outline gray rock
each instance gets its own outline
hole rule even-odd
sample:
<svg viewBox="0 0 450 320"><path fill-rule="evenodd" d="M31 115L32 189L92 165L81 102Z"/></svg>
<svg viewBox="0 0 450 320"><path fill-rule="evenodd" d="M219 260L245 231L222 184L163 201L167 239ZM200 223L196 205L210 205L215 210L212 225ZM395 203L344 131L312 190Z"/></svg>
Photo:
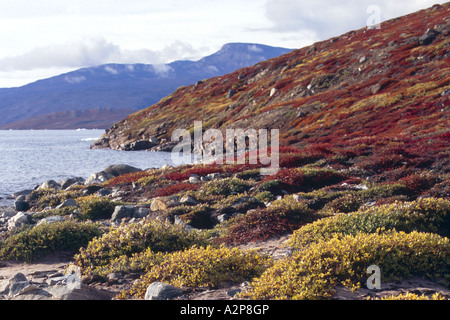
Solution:
<svg viewBox="0 0 450 320"><path fill-rule="evenodd" d="M100 172L94 173L91 175L89 177L85 182L84 184L87 185L98 183L100 184L109 180L113 178L114 177L112 174L102 171Z"/></svg>
<svg viewBox="0 0 450 320"><path fill-rule="evenodd" d="M40 225L44 223L50 223L59 222L64 220L64 217L60 216L51 216L44 218L40 220L37 224L38 225Z"/></svg>
<svg viewBox="0 0 450 320"><path fill-rule="evenodd" d="M180 199L180 203L183 205L197 205L197 202L192 196L186 195L184 196Z"/></svg>
<svg viewBox="0 0 450 320"><path fill-rule="evenodd" d="M8 220L8 229L11 230L18 227L22 226L29 223L29 215L23 212L18 212L17 214L12 217Z"/></svg>
<svg viewBox="0 0 450 320"><path fill-rule="evenodd" d="M28 281L26 277L21 273L17 273L10 281L6 289L1 292L2 294L6 294L10 300L111 300L115 294L104 290L100 290L83 284L78 274L74 273L69 274L59 277L55 277L51 279L50 286L44 283L37 285Z"/></svg>
<svg viewBox="0 0 450 320"><path fill-rule="evenodd" d="M189 179L189 183L197 183L199 182L199 178L194 176L191 176Z"/></svg>
<svg viewBox="0 0 450 320"><path fill-rule="evenodd" d="M125 218L129 218L133 217L134 211L135 211L135 207L131 205L119 205L121 206L116 206L111 218L111 221L118 221Z"/></svg>
<svg viewBox="0 0 450 320"><path fill-rule="evenodd" d="M38 189L60 189L61 187L61 185L57 182L54 180L48 180L41 184Z"/></svg>
<svg viewBox="0 0 450 320"><path fill-rule="evenodd" d="M74 185L80 184L84 184L85 180L84 178L80 177L74 177L62 181L61 183L61 187L62 189L66 189Z"/></svg>
<svg viewBox="0 0 450 320"><path fill-rule="evenodd" d="M221 177L220 173L210 173L212 174L208 174L207 177L211 180L215 180L220 178Z"/></svg>
<svg viewBox="0 0 450 320"><path fill-rule="evenodd" d="M119 164L117 165L112 165L107 167L103 172L110 174L115 177L125 174L143 171L141 169L127 165L123 164Z"/></svg>
<svg viewBox="0 0 450 320"><path fill-rule="evenodd" d="M59 209L67 207L78 207L78 206L77 202L73 199L68 199L66 200L55 208Z"/></svg>
<svg viewBox="0 0 450 320"><path fill-rule="evenodd" d="M174 298L183 294L183 291L179 288L160 282L154 282L148 286L145 296L145 300L170 300Z"/></svg>
<svg viewBox="0 0 450 320"><path fill-rule="evenodd" d="M419 36L419 44L422 45L428 45L432 43L440 33L439 32L432 29L428 29L420 38Z"/></svg>

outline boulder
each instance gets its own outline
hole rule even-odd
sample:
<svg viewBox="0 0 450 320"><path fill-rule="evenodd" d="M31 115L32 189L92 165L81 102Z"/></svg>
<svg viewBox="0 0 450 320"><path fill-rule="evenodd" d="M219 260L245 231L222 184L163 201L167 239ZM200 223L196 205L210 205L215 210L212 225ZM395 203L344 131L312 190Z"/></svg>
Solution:
<svg viewBox="0 0 450 320"><path fill-rule="evenodd" d="M14 205L16 210L19 211L27 211L31 208L30 207L29 203L25 201L24 196L21 196L16 199Z"/></svg>
<svg viewBox="0 0 450 320"><path fill-rule="evenodd" d="M117 165L112 165L107 167L103 172L110 174L115 177L125 174L143 171L141 169L131 166L123 164L119 164Z"/></svg>
<svg viewBox="0 0 450 320"><path fill-rule="evenodd" d="M152 140L148 140L142 139L144 140L140 140L127 143L121 145L120 148L121 150L128 151L139 151L148 150L155 146L156 144L152 138Z"/></svg>
<svg viewBox="0 0 450 320"><path fill-rule="evenodd" d="M74 178L69 178L61 182L61 188L65 190L66 189L74 185L80 184L84 184L85 180L84 178L80 177L72 177Z"/></svg>
<svg viewBox="0 0 450 320"><path fill-rule="evenodd" d="M191 176L189 179L189 183L193 183L194 184L199 182L199 178L195 176Z"/></svg>
<svg viewBox="0 0 450 320"><path fill-rule="evenodd" d="M12 217L8 220L8 229L11 230L17 227L19 227L29 223L29 215L23 212L18 212L17 214Z"/></svg>
<svg viewBox="0 0 450 320"><path fill-rule="evenodd" d="M78 206L77 202L73 199L68 199L66 200L55 208L58 209L59 209L67 207L78 207Z"/></svg>
<svg viewBox="0 0 450 320"><path fill-rule="evenodd" d="M64 220L64 217L60 216L51 216L44 218L40 220L37 224L38 225L40 225L44 223L50 223L59 222Z"/></svg>
<svg viewBox="0 0 450 320"><path fill-rule="evenodd" d="M154 211L163 211L168 209L174 207L181 205L181 203L178 196L169 196L167 197L162 197L154 198L151 204L150 210Z"/></svg>
<svg viewBox="0 0 450 320"><path fill-rule="evenodd" d="M38 189L60 189L61 187L61 185L57 182L54 180L48 180L41 184Z"/></svg>
<svg viewBox="0 0 450 320"><path fill-rule="evenodd" d="M149 214L150 210L149 208L144 207L140 206L126 205L119 205L121 206L116 206L111 218L111 221L115 222L119 222L121 220L125 218L131 218L140 219L145 217Z"/></svg>
<svg viewBox="0 0 450 320"><path fill-rule="evenodd" d="M0 293L10 300L110 300L113 298L114 294L108 291L97 289L82 283L81 279L78 274L64 274L60 277L52 278L49 285L47 282L39 283L35 283L28 280L25 275L21 273L17 273L9 282L5 288Z"/></svg>
<svg viewBox="0 0 450 320"><path fill-rule="evenodd" d="M139 172L143 170L127 165L123 164L119 164L117 165L111 165L102 171L95 173L94 173L86 180L84 184L86 185L90 185L95 183L99 183L100 184L113 178L121 175L130 173Z"/></svg>
<svg viewBox="0 0 450 320"><path fill-rule="evenodd" d="M170 300L183 294L183 291L179 288L160 282L154 282L148 286L145 296L145 300Z"/></svg>
<svg viewBox="0 0 450 320"><path fill-rule="evenodd" d="M428 29L420 38L419 36L419 44L422 45L428 45L432 43L440 33L439 32L432 29Z"/></svg>
<svg viewBox="0 0 450 320"><path fill-rule="evenodd" d="M197 202L192 196L186 195L184 196L180 199L180 203L183 205L187 205L189 206L193 205L197 205Z"/></svg>
<svg viewBox="0 0 450 320"><path fill-rule="evenodd" d="M87 185L95 184L96 183L100 184L109 180L113 178L114 176L111 174L101 171L102 172L94 173L86 180L84 184Z"/></svg>

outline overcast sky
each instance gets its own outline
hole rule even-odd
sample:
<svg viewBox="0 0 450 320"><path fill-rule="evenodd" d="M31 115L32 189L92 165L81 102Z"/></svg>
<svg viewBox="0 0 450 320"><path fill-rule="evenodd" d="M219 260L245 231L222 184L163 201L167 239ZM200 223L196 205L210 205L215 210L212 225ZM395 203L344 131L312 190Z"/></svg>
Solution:
<svg viewBox="0 0 450 320"><path fill-rule="evenodd" d="M249 42L291 48L299 48L346 32L364 27L376 16L380 16L382 21L429 7L436 3L447 2L436 0L319 0L312 1L292 0L170 0L159 1L146 0L0 0L0 88L16 86L81 68L108 63L165 63L182 59L195 60L219 50L223 44L233 42ZM373 4L380 10L373 11Z"/></svg>

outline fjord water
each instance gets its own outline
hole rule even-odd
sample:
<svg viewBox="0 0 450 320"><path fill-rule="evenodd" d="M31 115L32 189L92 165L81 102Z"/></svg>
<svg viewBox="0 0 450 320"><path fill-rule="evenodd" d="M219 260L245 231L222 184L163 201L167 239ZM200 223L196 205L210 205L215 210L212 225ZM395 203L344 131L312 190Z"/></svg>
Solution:
<svg viewBox="0 0 450 320"><path fill-rule="evenodd" d="M127 164L142 169L155 168L172 163L170 152L150 152L146 151L132 152L123 152L106 149L96 150L91 150L90 145L92 141L99 138L104 132L103 130L0 130L0 205L11 205L11 200L6 199L10 194L26 189L31 189L47 180L60 180L71 177L79 177L88 178L92 173L101 171L111 164Z"/></svg>

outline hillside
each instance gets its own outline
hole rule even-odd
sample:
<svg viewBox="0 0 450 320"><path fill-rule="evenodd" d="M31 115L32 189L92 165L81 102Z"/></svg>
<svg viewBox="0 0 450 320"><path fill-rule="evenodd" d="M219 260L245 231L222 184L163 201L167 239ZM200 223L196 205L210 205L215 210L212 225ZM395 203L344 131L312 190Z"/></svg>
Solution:
<svg viewBox="0 0 450 320"><path fill-rule="evenodd" d="M287 53L290 49L271 47L258 44L236 43L231 43L223 46L218 52L196 61L177 61L167 64L160 65L138 64L110 64L81 69L47 79L42 80L17 88L6 88L0 89L0 129L52 129L107 128L132 113L157 102L181 86L193 84L200 80L229 73L243 67L250 66L258 62Z"/></svg>
<svg viewBox="0 0 450 320"><path fill-rule="evenodd" d="M157 148L170 148L161 144L177 126L191 128L193 120L204 120L203 128L279 128L282 136L279 152L279 170L269 176L262 173L264 163L194 164L156 168L135 168L125 165L112 165L86 179L50 180L16 199L16 211L28 208L26 212L0 211L0 263L6 261L0 277L0 299L61 299L61 290L85 299L105 299L104 290L115 299L232 300L321 300L450 300L450 233L449 58L449 3L383 23L381 30L359 30L229 74L179 89L159 103L132 115L113 126L95 146L131 150L134 142L153 137L160 140ZM11 271L19 268L10 261L37 263L56 256L64 256L68 264L66 279L53 280L54 267L46 266L46 274L34 271L16 278ZM82 291L75 292L70 280L80 282ZM155 290L165 283L165 296Z"/></svg>
<svg viewBox="0 0 450 320"><path fill-rule="evenodd" d="M281 145L302 147L314 144L344 145L349 148L359 148L357 145L397 141L409 146L414 145L422 146L449 140L450 55L449 48L450 4L446 3L382 23L381 29L360 29L292 52L222 76L209 79L199 84L180 88L160 102L133 114L116 124L98 141L94 144L93 148L123 149L131 143L156 137L159 143L170 140L173 129L191 129L195 120L203 120L203 129L218 128L222 130L229 128L280 129Z"/></svg>

